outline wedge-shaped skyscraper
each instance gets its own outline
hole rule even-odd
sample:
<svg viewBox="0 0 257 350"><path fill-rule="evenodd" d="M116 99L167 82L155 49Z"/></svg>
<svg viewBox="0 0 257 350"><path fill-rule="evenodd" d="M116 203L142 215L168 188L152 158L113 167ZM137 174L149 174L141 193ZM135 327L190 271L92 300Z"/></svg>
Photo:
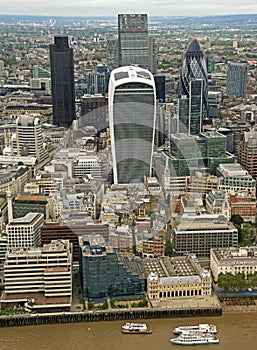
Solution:
<svg viewBox="0 0 257 350"><path fill-rule="evenodd" d="M114 69L111 73L109 85L109 107L110 129L113 164L114 184L127 184L137 180L143 181L144 176L151 176L153 148L154 144L156 109L156 95L154 79L150 71L134 66L125 66Z"/></svg>

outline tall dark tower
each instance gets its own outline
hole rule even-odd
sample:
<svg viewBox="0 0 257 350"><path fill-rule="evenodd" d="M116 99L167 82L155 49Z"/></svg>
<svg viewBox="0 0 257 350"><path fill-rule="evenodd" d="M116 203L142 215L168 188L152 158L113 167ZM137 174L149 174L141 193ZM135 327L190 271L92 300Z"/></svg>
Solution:
<svg viewBox="0 0 257 350"><path fill-rule="evenodd" d="M208 114L208 77L206 63L202 50L199 43L196 39L193 39L189 46L184 58L183 63L182 70L180 78L180 93L190 98L190 84L191 80L198 79L203 79L203 86L202 93L203 91L202 102L202 118L207 120Z"/></svg>
<svg viewBox="0 0 257 350"><path fill-rule="evenodd" d="M68 42L68 36L54 36L54 44L50 44L50 52L51 74L52 93L53 115L53 122L55 125L62 126L68 128L72 123L76 116L75 111L75 98L74 75L73 53L73 49L69 47Z"/></svg>

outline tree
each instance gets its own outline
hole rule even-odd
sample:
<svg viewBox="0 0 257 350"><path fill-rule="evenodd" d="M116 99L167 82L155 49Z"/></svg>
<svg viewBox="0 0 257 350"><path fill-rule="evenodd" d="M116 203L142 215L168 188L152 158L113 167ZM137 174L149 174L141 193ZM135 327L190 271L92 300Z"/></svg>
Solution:
<svg viewBox="0 0 257 350"><path fill-rule="evenodd" d="M230 220L236 227L240 227L241 229L241 226L244 222L243 218L238 214L233 214L235 215L232 215Z"/></svg>
<svg viewBox="0 0 257 350"><path fill-rule="evenodd" d="M165 249L164 255L167 256L171 257L173 253L173 247L171 241L168 239L167 238Z"/></svg>

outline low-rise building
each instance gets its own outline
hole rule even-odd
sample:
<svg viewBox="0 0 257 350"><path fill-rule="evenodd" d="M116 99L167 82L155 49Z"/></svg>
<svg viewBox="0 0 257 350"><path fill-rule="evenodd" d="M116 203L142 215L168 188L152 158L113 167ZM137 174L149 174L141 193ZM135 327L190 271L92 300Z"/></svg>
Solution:
<svg viewBox="0 0 257 350"><path fill-rule="evenodd" d="M211 273L201 267L197 259L193 254L187 257L172 257L174 258L163 257L159 259L145 259L143 263L144 270L147 277L147 294L149 299L154 306L158 305L159 302L164 301L168 301L180 299L188 299L194 297L210 296L212 291L211 282L212 284Z"/></svg>
<svg viewBox="0 0 257 350"><path fill-rule="evenodd" d="M238 273L243 273L247 276L249 274L254 274L257 270L257 246L251 246L249 247L243 247L237 248L233 247L227 248L217 248L211 249L210 260L210 267L214 278L217 282L219 274L225 274L230 273L234 275Z"/></svg>
<svg viewBox="0 0 257 350"><path fill-rule="evenodd" d="M42 247L14 248L10 251L8 251L4 265L4 290L1 301L5 305L25 304L28 311L41 311L54 310L69 311L71 305L72 289L72 245L68 240L64 241L53 240L50 244L47 244Z"/></svg>
<svg viewBox="0 0 257 350"><path fill-rule="evenodd" d="M177 255L182 255L190 253L194 253L198 256L210 256L210 248L238 246L238 230L234 225L223 216L216 214L206 214L200 215L184 214L179 222L175 227L173 233L173 241L174 253Z"/></svg>

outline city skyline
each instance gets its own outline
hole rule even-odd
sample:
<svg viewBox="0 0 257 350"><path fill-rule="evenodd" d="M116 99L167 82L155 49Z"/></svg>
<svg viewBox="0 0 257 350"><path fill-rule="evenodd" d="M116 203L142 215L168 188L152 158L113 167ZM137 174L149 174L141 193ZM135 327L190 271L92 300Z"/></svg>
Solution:
<svg viewBox="0 0 257 350"><path fill-rule="evenodd" d="M249 0L243 3L242 1L234 1L230 0L225 3L220 0L211 1L207 2L202 0L195 1L187 0L183 2L177 1L171 2L167 0L154 0L150 2L143 0L137 1L133 0L128 3L123 0L113 0L111 6L106 4L105 0L98 0L94 1L88 0L84 1L78 0L73 1L71 5L68 0L59 0L54 2L47 0L44 1L44 5L37 0L23 1L25 0L15 0L11 2L4 0L2 2L2 15L27 15L68 16L115 16L119 13L143 13L147 12L149 16L195 16L249 14L257 14L256 3L254 0Z"/></svg>

